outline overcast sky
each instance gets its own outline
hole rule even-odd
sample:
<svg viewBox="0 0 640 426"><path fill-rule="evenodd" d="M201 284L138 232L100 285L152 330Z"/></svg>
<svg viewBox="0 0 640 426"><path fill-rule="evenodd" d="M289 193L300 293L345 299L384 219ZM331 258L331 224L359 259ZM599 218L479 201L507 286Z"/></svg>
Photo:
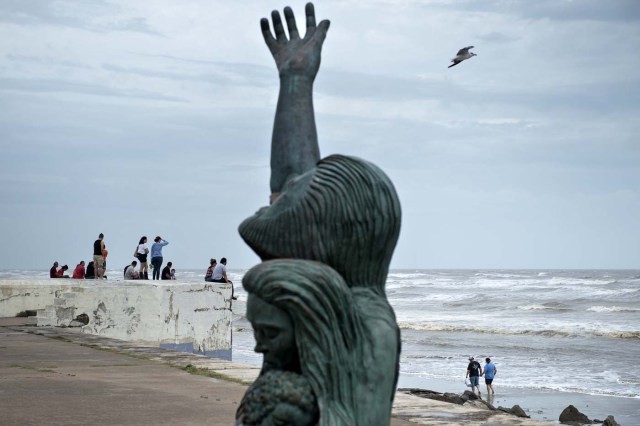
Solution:
<svg viewBox="0 0 640 426"><path fill-rule="evenodd" d="M315 2L317 19L331 19L314 95L321 156L337 153L359 156L380 166L392 179L402 202L403 224L391 268L640 268L640 1L550 0L529 1L500 0L334 0ZM209 258L227 256L230 270L250 267L259 261L236 232L240 222L268 202L270 141L278 87L277 71L260 33L259 18L292 5L300 28L304 28L304 1L224 0L0 0L0 269L25 268L48 269L54 260L71 265L91 258L93 242L102 231L109 252L109 267L126 266L141 235L162 236L170 242L163 255L178 268L206 268ZM451 69L446 68L459 48L474 44L477 56Z"/></svg>

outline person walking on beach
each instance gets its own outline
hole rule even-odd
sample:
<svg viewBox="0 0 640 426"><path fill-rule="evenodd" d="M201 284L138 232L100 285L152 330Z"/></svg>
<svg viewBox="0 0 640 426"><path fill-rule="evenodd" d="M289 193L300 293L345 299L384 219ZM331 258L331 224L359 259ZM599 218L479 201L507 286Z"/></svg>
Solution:
<svg viewBox="0 0 640 426"><path fill-rule="evenodd" d="M140 240L135 253L134 253L140 262L139 279L143 279L148 280L148 265L147 258L149 250L146 244L147 242L147 236L142 236Z"/></svg>
<svg viewBox="0 0 640 426"><path fill-rule="evenodd" d="M477 388L478 396L481 396L481 393L479 385L479 378L482 373L482 368L480 364L476 361L473 356L469 357L469 362L466 374L466 377L470 379L472 391L475 393L475 388Z"/></svg>
<svg viewBox="0 0 640 426"><path fill-rule="evenodd" d="M152 276L152 280L159 280L160 278L161 267L163 262L162 248L170 243L158 236L154 239L154 243L151 248L151 263L153 267Z"/></svg>
<svg viewBox="0 0 640 426"><path fill-rule="evenodd" d="M104 234L100 232L98 239L94 242L93 249L93 258L95 273L95 279L103 279L104 275L104 262L103 251L105 248L104 238Z"/></svg>
<svg viewBox="0 0 640 426"><path fill-rule="evenodd" d="M213 282L213 277L212 279L214 268L216 267L217 263L216 259L212 258L211 260L210 258L210 265L207 269L204 279L207 282Z"/></svg>
<svg viewBox="0 0 640 426"><path fill-rule="evenodd" d="M492 363L490 358L487 356L485 366L482 375L484 375L488 394L494 394L494 390L492 384L494 378L497 371L496 365Z"/></svg>
<svg viewBox="0 0 640 426"><path fill-rule="evenodd" d="M212 278L212 282L224 283L228 283L232 285L232 300L238 300L234 295L234 289L233 284L227 277L227 267L226 269L227 259L224 257L222 257L220 263L216 265L213 271Z"/></svg>

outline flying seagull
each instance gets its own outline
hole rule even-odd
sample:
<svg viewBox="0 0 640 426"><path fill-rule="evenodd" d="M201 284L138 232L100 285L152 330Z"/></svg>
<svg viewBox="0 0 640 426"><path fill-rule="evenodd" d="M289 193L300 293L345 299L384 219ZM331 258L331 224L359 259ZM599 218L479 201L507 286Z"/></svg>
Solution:
<svg viewBox="0 0 640 426"><path fill-rule="evenodd" d="M474 48L474 46L468 46L463 48L458 51L456 57L451 60L453 63L447 68L450 68L456 65L457 65L463 61L477 55L474 53L470 52L470 49Z"/></svg>

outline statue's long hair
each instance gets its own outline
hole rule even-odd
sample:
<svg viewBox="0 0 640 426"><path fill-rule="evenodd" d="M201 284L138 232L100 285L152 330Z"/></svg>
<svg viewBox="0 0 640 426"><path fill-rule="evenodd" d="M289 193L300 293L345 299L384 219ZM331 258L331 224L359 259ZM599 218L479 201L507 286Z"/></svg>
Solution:
<svg viewBox="0 0 640 426"><path fill-rule="evenodd" d="M353 308L353 302L350 290L340 275L333 269L318 262L290 259L266 261L252 268L243 276L243 286L250 295L254 295L286 312L292 319L302 373L309 381L318 401L320 416L319 425L357 425L357 411L353 383L361 358L362 324L357 313Z"/></svg>
<svg viewBox="0 0 640 426"><path fill-rule="evenodd" d="M332 155L320 161L317 167L307 173L311 174L308 185L301 193L291 197L283 195L269 209L279 203L289 203L286 208L278 207L278 215L258 213L241 224L239 230L242 237L253 250L264 260L278 258L291 258L316 260L329 265L340 273L350 287L367 287L384 296L384 287L392 254L399 236L401 216L400 204L392 183L378 167L361 159L340 155ZM283 194L287 192L286 185Z"/></svg>

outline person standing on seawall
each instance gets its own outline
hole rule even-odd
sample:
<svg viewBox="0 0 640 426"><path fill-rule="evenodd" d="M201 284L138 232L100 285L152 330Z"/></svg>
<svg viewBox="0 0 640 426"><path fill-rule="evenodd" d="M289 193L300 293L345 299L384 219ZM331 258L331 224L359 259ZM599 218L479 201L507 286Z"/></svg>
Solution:
<svg viewBox="0 0 640 426"><path fill-rule="evenodd" d="M149 250L146 244L147 242L147 236L142 236L137 247L136 251L137 257L140 262L139 279L143 279L148 280L148 265L147 258Z"/></svg>
<svg viewBox="0 0 640 426"><path fill-rule="evenodd" d="M95 272L95 279L103 279L104 275L104 262L103 251L105 248L104 238L104 234L100 232L98 239L94 242L93 249L93 257Z"/></svg>
<svg viewBox="0 0 640 426"><path fill-rule="evenodd" d="M481 396L481 393L479 385L479 378L482 373L482 368L480 364L476 361L475 361L473 356L469 357L469 362L466 374L466 376L470 379L472 391L475 393L475 387L478 391L478 396Z"/></svg>
<svg viewBox="0 0 640 426"><path fill-rule="evenodd" d="M487 356L485 366L482 375L484 375L488 394L495 394L492 384L493 379L497 373L497 369L495 365L490 361L492 360Z"/></svg>
<svg viewBox="0 0 640 426"><path fill-rule="evenodd" d="M158 235L154 240L154 242L151 248L151 264L153 265L152 278L154 280L159 280L160 278L161 267L163 262L162 248L170 243L163 239Z"/></svg>

